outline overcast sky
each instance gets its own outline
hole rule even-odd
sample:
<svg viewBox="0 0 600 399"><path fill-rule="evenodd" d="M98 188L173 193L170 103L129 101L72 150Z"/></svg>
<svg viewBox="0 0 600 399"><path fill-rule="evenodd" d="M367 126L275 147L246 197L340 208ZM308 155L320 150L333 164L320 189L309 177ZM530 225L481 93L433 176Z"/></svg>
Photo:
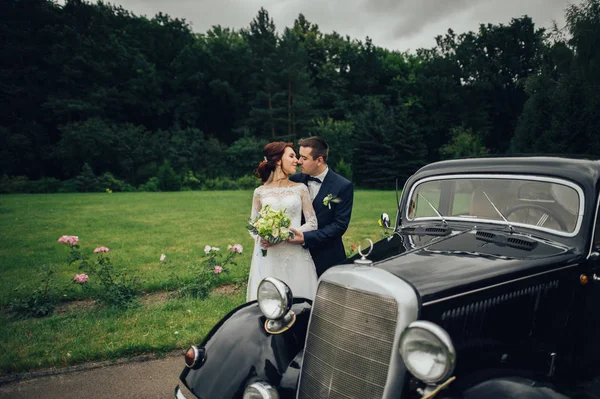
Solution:
<svg viewBox="0 0 600 399"><path fill-rule="evenodd" d="M560 0L112 0L112 4L118 4L138 15L154 16L159 10L173 17L184 18L190 22L195 32L206 32L213 25L236 28L247 27L262 6L274 20L278 30L291 25L300 12L312 23L316 23L323 33L337 32L361 40L368 36L372 38L375 45L401 51L412 50L422 47L429 48L435 45L435 36L443 34L450 28L459 33L477 30L480 23L508 24L511 18L529 15L537 26L550 27L554 20L561 27L564 23L564 12L567 5L574 1Z"/></svg>

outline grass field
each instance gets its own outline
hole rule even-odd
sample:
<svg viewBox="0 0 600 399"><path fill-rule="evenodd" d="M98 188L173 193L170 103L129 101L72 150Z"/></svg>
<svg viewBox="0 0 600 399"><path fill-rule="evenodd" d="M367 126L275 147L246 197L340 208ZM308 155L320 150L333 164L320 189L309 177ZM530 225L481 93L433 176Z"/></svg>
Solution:
<svg viewBox="0 0 600 399"><path fill-rule="evenodd" d="M188 265L200 262L205 244L223 248L230 244L241 243L246 249L231 272L230 280L243 278L249 266L252 241L245 227L250 211L252 191L193 192L171 193L115 193L32 195L0 195L0 306L5 307L15 295L14 288L24 282L35 283L40 268L44 263L56 267L55 281L70 282L77 270L67 264L68 249L56 240L63 235L78 235L82 252L91 255L94 247L105 246L111 249L110 256L114 266L141 277L141 289L147 293L163 292L174 287L174 276L184 279L191 278ZM163 352L197 343L223 315L244 301L245 293L243 287L230 293L213 293L206 300L168 299L155 294L147 297L161 300L141 300L142 306L128 311L118 311L95 306L73 306L46 318L21 320L14 320L4 311L0 313L0 372L5 373L52 366L64 366L85 361L107 359L149 352ZM396 213L394 191L356 191L350 230L343 236L346 247L364 238L379 239L382 232L377 223L380 213L387 212L393 218ZM162 264L158 259L163 252L168 261Z"/></svg>

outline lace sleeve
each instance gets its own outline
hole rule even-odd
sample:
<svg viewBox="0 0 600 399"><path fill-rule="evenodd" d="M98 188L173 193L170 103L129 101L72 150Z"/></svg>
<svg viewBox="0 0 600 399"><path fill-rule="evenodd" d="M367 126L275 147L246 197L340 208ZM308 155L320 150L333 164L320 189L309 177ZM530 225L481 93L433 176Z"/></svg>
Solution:
<svg viewBox="0 0 600 399"><path fill-rule="evenodd" d="M303 183L301 186L301 193L302 207L305 223L297 230L304 232L308 231L317 230L318 226L318 223L315 211L314 210L308 189Z"/></svg>
<svg viewBox="0 0 600 399"><path fill-rule="evenodd" d="M252 220L257 216L261 209L260 193L258 191L258 187L254 192L253 196L250 221L251 220ZM257 236L257 235L250 232L250 235L254 238L258 237Z"/></svg>

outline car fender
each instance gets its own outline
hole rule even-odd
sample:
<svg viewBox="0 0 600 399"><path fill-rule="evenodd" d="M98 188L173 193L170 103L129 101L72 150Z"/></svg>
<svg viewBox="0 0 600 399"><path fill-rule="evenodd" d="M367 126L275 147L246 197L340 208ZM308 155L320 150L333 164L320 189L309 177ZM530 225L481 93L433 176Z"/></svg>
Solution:
<svg viewBox="0 0 600 399"><path fill-rule="evenodd" d="M551 386L531 379L518 376L511 376L509 377L503 377L495 378L480 382L464 391L460 397L464 399L489 398L507 399L512 398L537 399L568 399L568 397L558 392Z"/></svg>
<svg viewBox="0 0 600 399"><path fill-rule="evenodd" d="M280 391L280 397L286 397L286 391L294 398L298 379L306 333L312 302L302 299L294 302L292 309L296 316L296 321L288 330L280 334L267 333L264 326L266 320L255 301L243 305L235 309L222 319L209 333L199 347L205 350L205 358L192 368L186 367L179 378L196 397L216 399L225 398L241 398L247 385L256 381L265 381Z"/></svg>

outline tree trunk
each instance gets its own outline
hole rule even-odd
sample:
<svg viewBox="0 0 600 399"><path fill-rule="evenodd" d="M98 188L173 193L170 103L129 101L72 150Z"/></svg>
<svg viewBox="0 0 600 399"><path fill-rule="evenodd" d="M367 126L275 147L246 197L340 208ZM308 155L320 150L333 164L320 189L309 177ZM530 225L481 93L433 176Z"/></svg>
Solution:
<svg viewBox="0 0 600 399"><path fill-rule="evenodd" d="M292 112L291 108L292 100L292 90L291 92L292 86L291 81L288 81L288 134L289 136L292 132Z"/></svg>
<svg viewBox="0 0 600 399"><path fill-rule="evenodd" d="M293 123L293 135L295 139L296 137L296 122L295 113L296 112L292 113Z"/></svg>
<svg viewBox="0 0 600 399"><path fill-rule="evenodd" d="M271 89L269 89L268 92L268 103L269 113L271 128L272 138L276 137L275 136L275 131L273 118L272 99L271 93Z"/></svg>

